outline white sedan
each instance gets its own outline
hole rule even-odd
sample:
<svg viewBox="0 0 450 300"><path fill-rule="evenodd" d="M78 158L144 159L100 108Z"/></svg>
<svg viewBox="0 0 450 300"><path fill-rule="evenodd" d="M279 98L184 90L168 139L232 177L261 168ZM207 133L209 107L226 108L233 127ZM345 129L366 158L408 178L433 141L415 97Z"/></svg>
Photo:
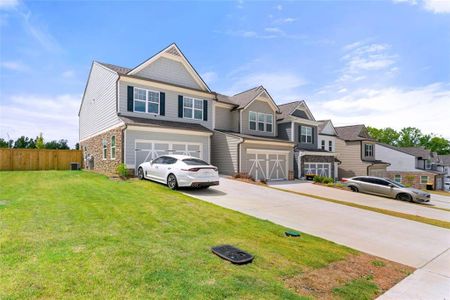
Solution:
<svg viewBox="0 0 450 300"><path fill-rule="evenodd" d="M148 179L165 184L171 189L175 189L179 187L188 187L207 188L211 186L219 184L219 176L217 167L213 166L202 160L195 157L180 155L163 155L151 161L142 163L138 168L138 175L139 179Z"/></svg>

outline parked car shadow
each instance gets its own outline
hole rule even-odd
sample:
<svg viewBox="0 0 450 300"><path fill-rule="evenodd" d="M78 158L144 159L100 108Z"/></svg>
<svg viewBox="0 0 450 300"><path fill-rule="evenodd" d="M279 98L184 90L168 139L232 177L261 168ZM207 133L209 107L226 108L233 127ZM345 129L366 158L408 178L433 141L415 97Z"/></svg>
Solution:
<svg viewBox="0 0 450 300"><path fill-rule="evenodd" d="M179 188L178 190L187 194L203 196L221 196L226 195L226 193L216 189L213 188L215 187L211 187L207 189L200 189L196 188L182 187L184 188Z"/></svg>

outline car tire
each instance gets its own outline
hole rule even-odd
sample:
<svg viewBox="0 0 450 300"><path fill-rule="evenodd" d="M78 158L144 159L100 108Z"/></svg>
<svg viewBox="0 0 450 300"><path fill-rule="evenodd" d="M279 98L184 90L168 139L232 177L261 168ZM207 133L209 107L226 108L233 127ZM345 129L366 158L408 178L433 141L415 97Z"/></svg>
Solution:
<svg viewBox="0 0 450 300"><path fill-rule="evenodd" d="M167 178L167 185L170 189L175 190L178 188L178 185L176 177L174 174L169 174Z"/></svg>
<svg viewBox="0 0 450 300"><path fill-rule="evenodd" d="M396 196L396 199L403 201L413 202L413 198L409 194L405 193L401 193Z"/></svg>
<svg viewBox="0 0 450 300"><path fill-rule="evenodd" d="M351 191L354 192L359 192L358 188L354 186L350 186Z"/></svg>
<svg viewBox="0 0 450 300"><path fill-rule="evenodd" d="M141 180L145 179L144 178L144 172L142 167L139 167L138 170L138 178Z"/></svg>

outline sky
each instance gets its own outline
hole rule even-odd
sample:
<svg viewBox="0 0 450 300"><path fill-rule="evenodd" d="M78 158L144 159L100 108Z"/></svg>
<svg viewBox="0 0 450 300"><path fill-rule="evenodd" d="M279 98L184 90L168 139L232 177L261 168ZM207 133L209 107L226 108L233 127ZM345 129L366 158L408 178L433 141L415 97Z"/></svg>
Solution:
<svg viewBox="0 0 450 300"><path fill-rule="evenodd" d="M68 139L72 147L78 140L78 112L92 60L133 68L174 41L213 91L231 95L262 84L278 104L305 99L316 119L332 119L335 126L357 124L398 129L408 126L418 127L425 133L434 133L450 139L450 1L423 0L369 1L213 1L190 2L110 1L36 1L0 0L0 137L15 139L22 135L33 137L42 132L45 140Z"/></svg>

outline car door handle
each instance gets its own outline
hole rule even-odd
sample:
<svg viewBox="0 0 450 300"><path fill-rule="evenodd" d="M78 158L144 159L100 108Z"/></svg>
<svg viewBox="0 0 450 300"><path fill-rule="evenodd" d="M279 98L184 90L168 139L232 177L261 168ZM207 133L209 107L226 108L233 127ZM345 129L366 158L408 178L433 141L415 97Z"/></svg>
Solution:
<svg viewBox="0 0 450 300"><path fill-rule="evenodd" d="M169 170L171 170L170 166L168 169Z"/></svg>

